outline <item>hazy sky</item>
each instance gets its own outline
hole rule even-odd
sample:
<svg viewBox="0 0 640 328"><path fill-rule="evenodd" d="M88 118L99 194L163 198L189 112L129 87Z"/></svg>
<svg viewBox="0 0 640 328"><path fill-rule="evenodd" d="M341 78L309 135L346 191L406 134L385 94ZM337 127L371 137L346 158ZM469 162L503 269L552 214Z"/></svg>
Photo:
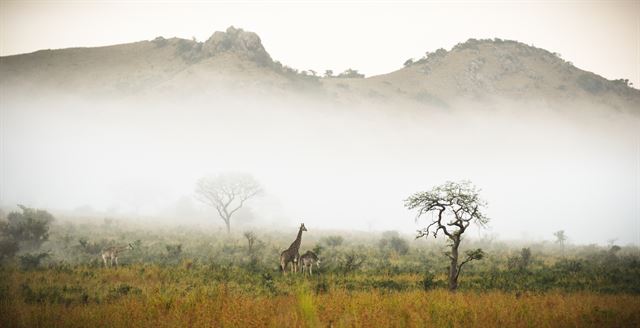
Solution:
<svg viewBox="0 0 640 328"><path fill-rule="evenodd" d="M2 56L39 50L83 46L97 46L153 39L157 36L207 39L215 30L223 30L232 25L258 33L273 58L295 68L341 71L351 66L368 75L385 73L399 68L408 57L420 57L426 52L442 47L447 49L470 38L499 38L516 40L559 53L578 67L600 74L609 79L627 78L640 85L640 1L354 1L117 1L69 1L55 0L33 1L14 1L0 0L0 52Z"/></svg>
<svg viewBox="0 0 640 328"><path fill-rule="evenodd" d="M579 109L584 117L525 107L503 116L474 111L410 116L411 112L360 112L353 108L299 108L296 104L266 103L246 97L249 105L236 99L204 98L187 103L169 101L161 111L152 103L74 103L52 97L42 109L42 98L12 94L15 104L5 98L0 111L0 148L1 156L0 207L21 203L40 208L69 209L85 206L121 214L183 216L176 208L192 199L195 181L202 176L227 171L242 171L254 174L266 187L271 198L254 208L257 217L266 222L304 219L309 227L414 231L414 214L404 209L402 201L411 193L450 180L470 179L477 183L490 203L491 231L503 238L552 238L552 232L566 228L573 242L592 243L619 237L619 242L640 244L639 159L638 116L614 115L606 120L595 111ZM41 49L107 45L153 39L158 36L206 39L214 32L232 25L258 33L271 57L295 68L342 71L350 66L372 76L400 68L405 60L442 47L447 48L471 38L499 38L517 40L558 53L579 67L610 78L628 78L640 86L640 1L400 2L276 2L132 1L0 1L0 52L3 56ZM416 153L415 149L431 149L437 151Z"/></svg>

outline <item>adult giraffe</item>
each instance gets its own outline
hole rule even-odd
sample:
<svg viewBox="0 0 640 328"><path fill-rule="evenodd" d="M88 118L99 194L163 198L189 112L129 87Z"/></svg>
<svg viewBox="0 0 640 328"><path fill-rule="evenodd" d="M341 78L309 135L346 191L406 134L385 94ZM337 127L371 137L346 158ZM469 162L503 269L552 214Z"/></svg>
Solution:
<svg viewBox="0 0 640 328"><path fill-rule="evenodd" d="M286 267L289 262L293 263L291 268L292 272L297 272L297 263L300 257L299 253L299 249L301 244L302 232L307 230L303 222L300 227L298 232L297 237L289 247L289 248L282 252L280 258L280 265L282 273L286 273Z"/></svg>

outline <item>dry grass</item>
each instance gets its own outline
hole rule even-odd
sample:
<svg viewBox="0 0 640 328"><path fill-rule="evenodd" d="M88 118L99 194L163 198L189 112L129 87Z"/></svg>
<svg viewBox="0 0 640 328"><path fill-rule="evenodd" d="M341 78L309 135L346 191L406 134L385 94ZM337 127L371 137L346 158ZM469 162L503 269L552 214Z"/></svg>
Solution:
<svg viewBox="0 0 640 328"><path fill-rule="evenodd" d="M83 305L43 304L34 305L15 302L2 304L2 322L8 326L25 327L175 327L179 326L200 327L314 327L318 326L349 327L416 327L420 326L449 327L620 327L636 327L640 325L640 299L636 296L624 296L581 294L553 294L525 296L518 299L513 295L499 292L452 294L443 290L427 292L416 291L387 293L371 292L335 292L319 295L310 294L264 297L222 292L213 298L201 294L165 299L160 296L142 299L133 297L122 299L112 303Z"/></svg>
<svg viewBox="0 0 640 328"><path fill-rule="evenodd" d="M65 272L49 270L26 272L15 270L5 272L3 278L6 283L0 307L0 326L7 327L286 327L496 327L640 327L640 296L553 292L544 294L515 294L496 291L484 292L461 291L453 294L441 289L422 291L416 288L404 291L387 291L375 289L364 291L351 291L334 287L327 293L314 293L314 282L294 277L274 277L274 283L281 292L271 295L249 290L241 285L198 278L201 273L191 270L167 270L153 265L142 272L139 267L124 268L113 270L81 268ZM27 285L34 291L50 291L43 299L28 299L24 290ZM126 282L129 289L117 289ZM50 288L60 291L60 295L53 293ZM81 298L80 293L86 293L86 298Z"/></svg>

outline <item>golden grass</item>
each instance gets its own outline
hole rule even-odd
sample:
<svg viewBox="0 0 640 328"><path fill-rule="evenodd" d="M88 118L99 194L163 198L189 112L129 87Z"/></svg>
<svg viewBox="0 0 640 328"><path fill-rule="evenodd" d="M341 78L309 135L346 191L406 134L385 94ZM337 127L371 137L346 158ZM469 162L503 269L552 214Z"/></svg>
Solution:
<svg viewBox="0 0 640 328"><path fill-rule="evenodd" d="M231 283L205 282L193 278L199 274L189 271L170 272L158 267L148 267L143 272L137 267L114 270L94 269L82 269L69 273L57 273L50 270L31 272L12 271L5 276L8 287L0 304L0 326L5 327L331 327L640 327L640 296L553 292L542 294L525 294L517 298L515 294L496 291L484 292L461 291L453 294L441 289L424 292L418 289L402 291L351 291L333 287L328 293L313 293L314 282L298 278L276 278L279 290L285 284L293 283L290 289L277 296L246 291ZM21 288L26 283L35 289L56 286L80 286L103 296L84 302L26 301ZM123 282L138 290L110 298L109 291ZM397 279L412 279L408 276Z"/></svg>
<svg viewBox="0 0 640 328"><path fill-rule="evenodd" d="M351 327L499 327L640 327L640 298L635 296L580 294L550 294L525 296L518 299L513 295L499 292L478 293L464 292L453 294L443 290L426 292L415 291L386 293L372 292L334 292L318 295L307 293L296 295L264 297L222 292L215 297L195 295L165 299L160 296L146 298L128 297L111 303L81 305L6 303L2 304L1 319L7 326L28 327L174 327L182 326L197 327L314 327L318 326Z"/></svg>

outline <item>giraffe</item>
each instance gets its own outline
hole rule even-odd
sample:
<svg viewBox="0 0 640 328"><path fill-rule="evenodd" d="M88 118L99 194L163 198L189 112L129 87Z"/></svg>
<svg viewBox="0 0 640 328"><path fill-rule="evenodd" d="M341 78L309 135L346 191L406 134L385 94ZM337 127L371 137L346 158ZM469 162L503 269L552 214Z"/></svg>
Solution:
<svg viewBox="0 0 640 328"><path fill-rule="evenodd" d="M291 272L297 272L297 263L300 257L299 253L300 243L301 245L302 232L307 230L303 222L300 227L296 238L289 248L282 252L280 258L280 267L282 272L286 274L285 270L288 263L292 262Z"/></svg>
<svg viewBox="0 0 640 328"><path fill-rule="evenodd" d="M304 254L300 256L300 258L299 262L302 266L302 271L303 277L305 272L305 268L307 268L307 270L310 276L312 275L312 267L314 262L319 269L320 262L321 262L318 257L314 252L309 250Z"/></svg>
<svg viewBox="0 0 640 328"><path fill-rule="evenodd" d="M101 254L105 267L107 267L107 259L111 260L110 261L111 267L115 266L114 265L114 260L116 268L118 265L118 258L119 254L125 251L129 250L133 250L133 246L130 243L126 246L120 246L122 247L114 246L103 249Z"/></svg>

